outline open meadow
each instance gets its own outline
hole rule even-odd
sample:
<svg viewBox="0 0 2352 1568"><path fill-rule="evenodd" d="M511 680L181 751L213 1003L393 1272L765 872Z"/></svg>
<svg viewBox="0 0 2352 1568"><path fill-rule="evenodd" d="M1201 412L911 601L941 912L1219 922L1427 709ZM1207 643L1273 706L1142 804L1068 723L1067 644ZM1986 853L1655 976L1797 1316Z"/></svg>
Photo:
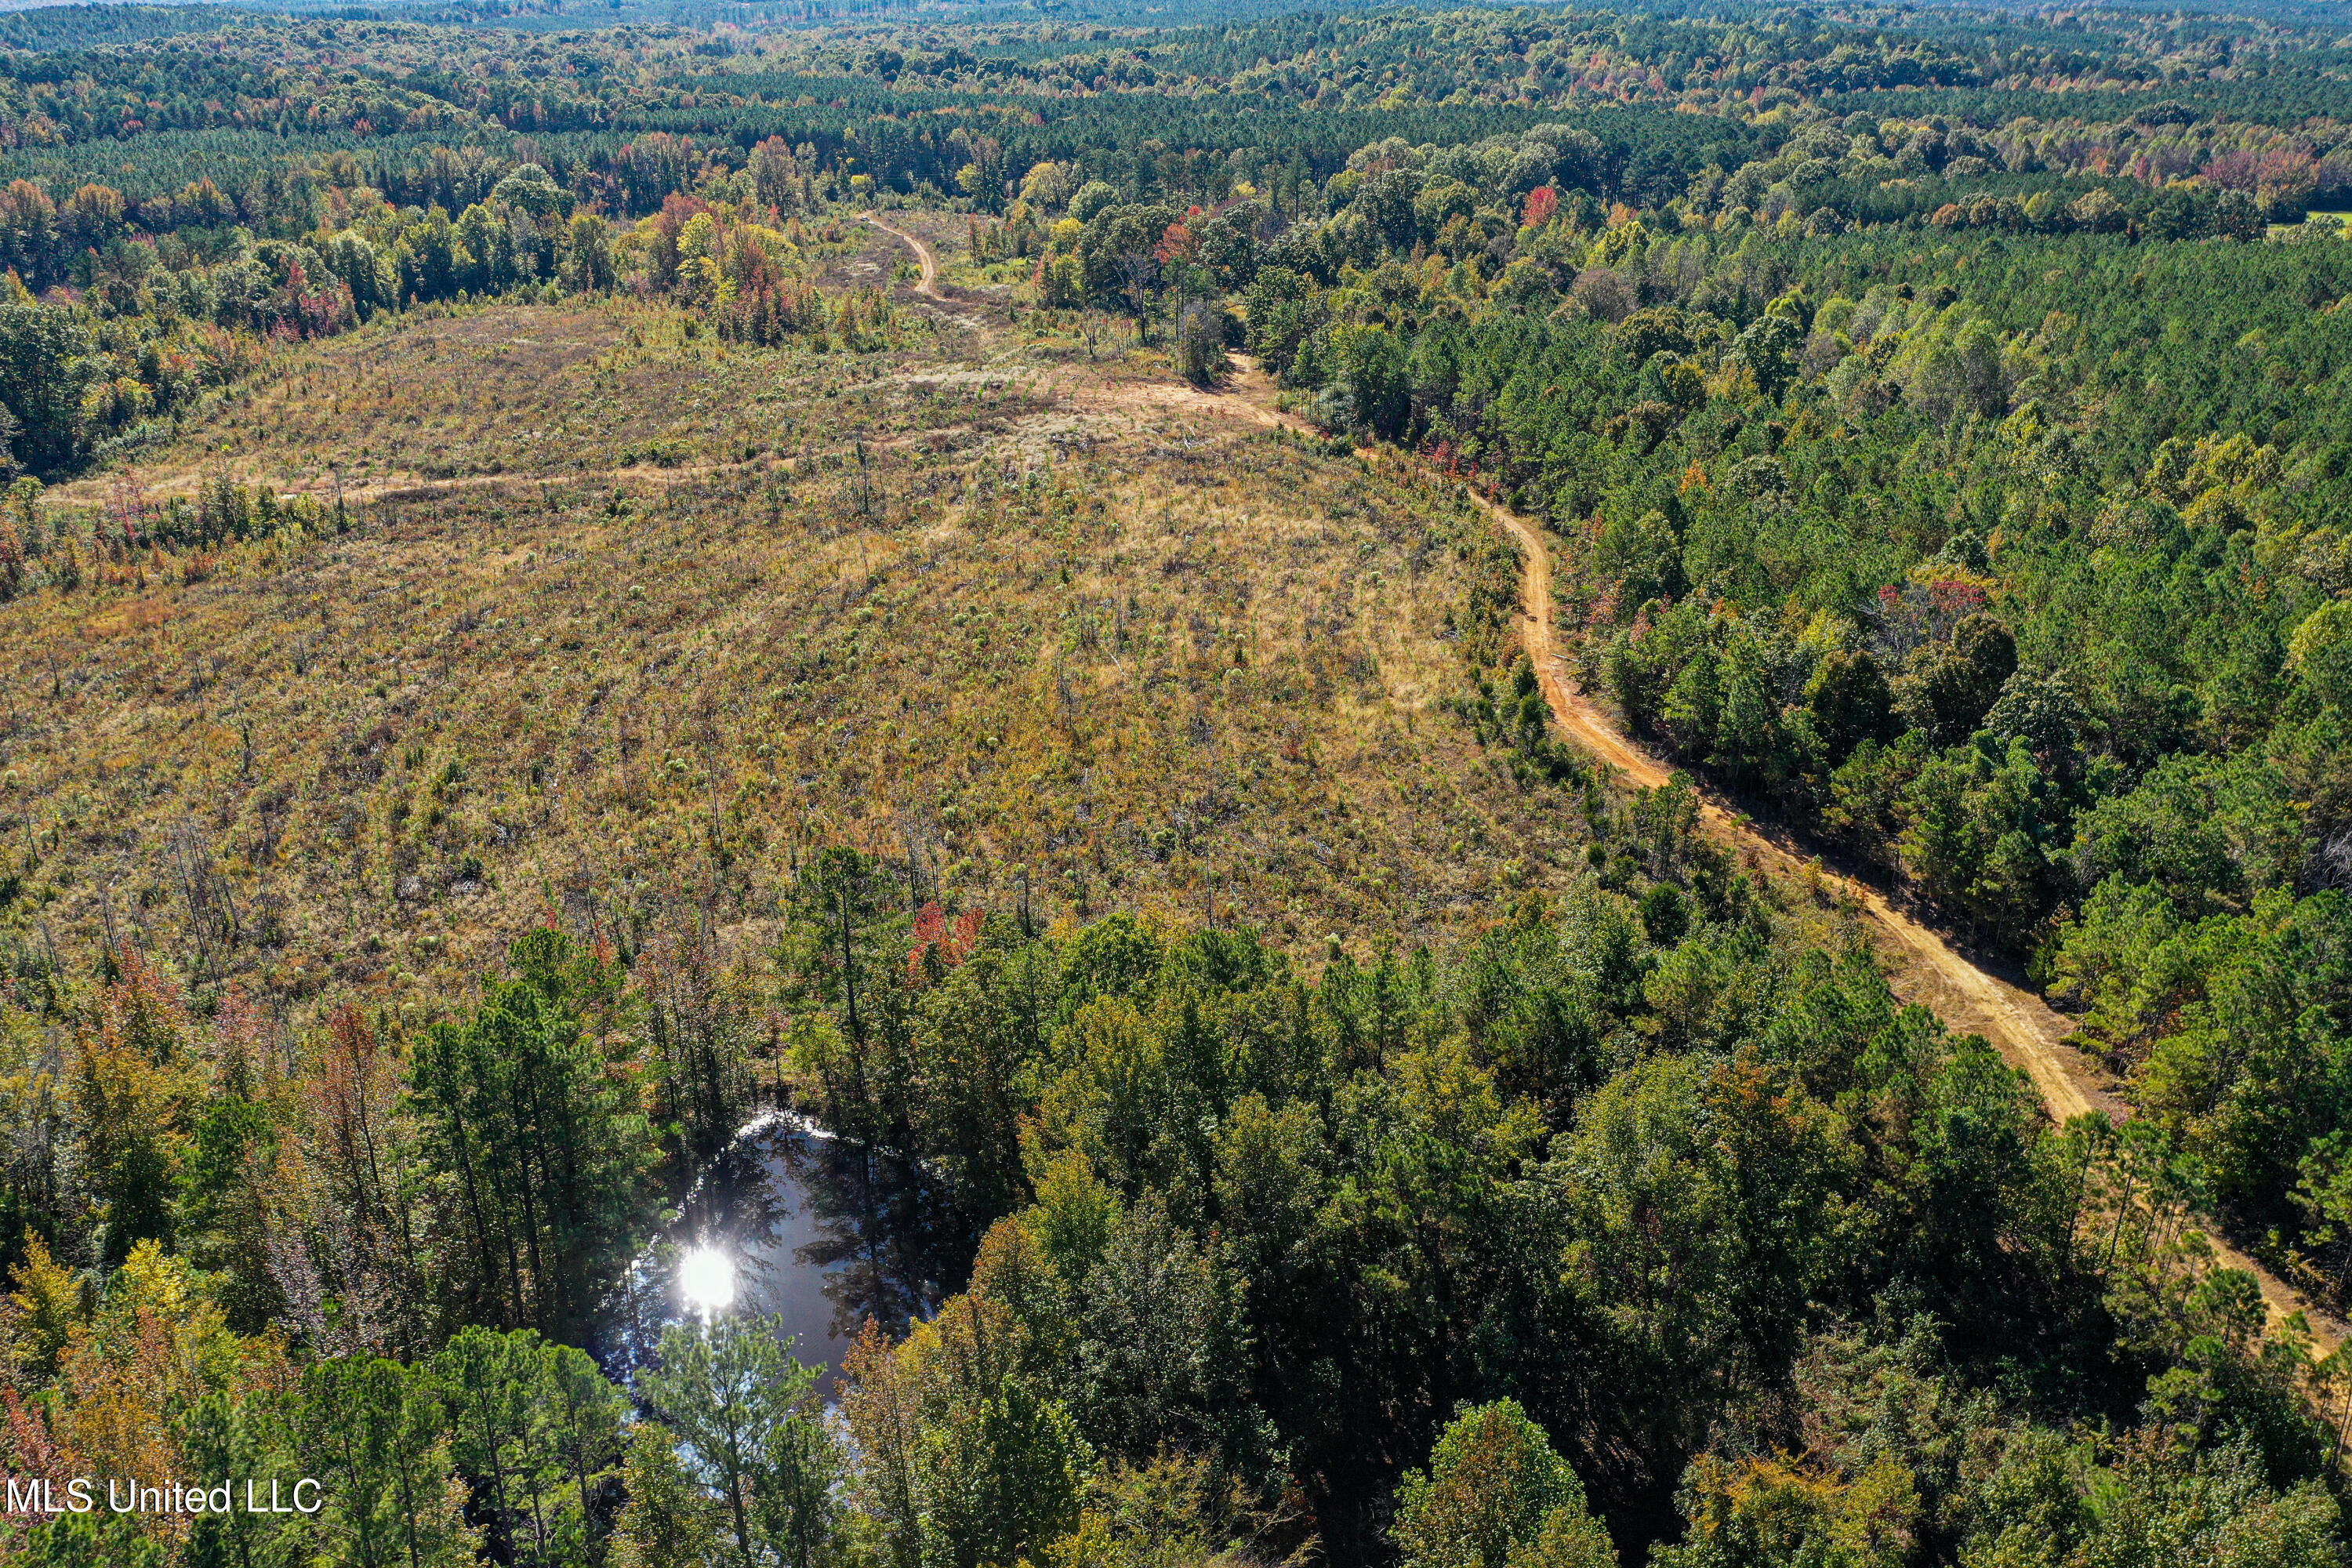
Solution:
<svg viewBox="0 0 2352 1568"><path fill-rule="evenodd" d="M1481 572L1512 592L1517 565L1469 509L1275 434L1118 399L1127 369L988 322L940 325L916 304L892 307L888 349L865 355L728 346L662 308L487 305L412 317L287 353L248 393L127 473L62 487L45 504L99 529L226 484L323 502L325 521L216 551L114 552L81 589L13 610L4 804L29 851L14 896L41 915L26 936L77 950L128 934L209 984L233 979L289 1005L326 994L437 997L541 919L628 947L708 923L757 931L814 846L848 841L891 862L908 900L1029 910L1034 921L1150 908L1264 927L1280 943L1318 950L1332 931L1426 942L1486 920L1512 889L1550 882L1587 837L1577 792L1524 786L1449 706L1473 690L1461 641Z"/></svg>

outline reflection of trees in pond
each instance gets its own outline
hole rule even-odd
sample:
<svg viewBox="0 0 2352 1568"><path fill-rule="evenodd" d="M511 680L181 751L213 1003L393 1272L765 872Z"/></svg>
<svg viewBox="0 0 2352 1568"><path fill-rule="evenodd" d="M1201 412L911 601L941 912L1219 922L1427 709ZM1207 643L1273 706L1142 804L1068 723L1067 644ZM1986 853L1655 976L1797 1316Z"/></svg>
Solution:
<svg viewBox="0 0 2352 1568"><path fill-rule="evenodd" d="M749 1247L774 1246L793 1215L790 1183L775 1180L766 1129L742 1134L715 1157L686 1201L679 1220L672 1226L671 1237L682 1246L699 1240L740 1253Z"/></svg>
<svg viewBox="0 0 2352 1568"><path fill-rule="evenodd" d="M676 1259L698 1246L720 1248L736 1260L740 1310L781 1312L786 1329L801 1337L796 1354L830 1362L870 1315L897 1331L965 1284L976 1239L958 1215L941 1180L915 1163L779 1122L750 1127L711 1161L685 1201L678 1218L646 1251L628 1285L608 1307L598 1354L615 1371L646 1363L663 1326L687 1315L676 1290Z"/></svg>
<svg viewBox="0 0 2352 1568"><path fill-rule="evenodd" d="M912 1163L840 1141L788 1135L776 1141L779 1162L808 1201L818 1237L793 1249L795 1263L827 1270L824 1291L835 1308L833 1328L845 1338L853 1337L869 1315L898 1332L912 1316L927 1314L966 1282L975 1244L939 1179Z"/></svg>

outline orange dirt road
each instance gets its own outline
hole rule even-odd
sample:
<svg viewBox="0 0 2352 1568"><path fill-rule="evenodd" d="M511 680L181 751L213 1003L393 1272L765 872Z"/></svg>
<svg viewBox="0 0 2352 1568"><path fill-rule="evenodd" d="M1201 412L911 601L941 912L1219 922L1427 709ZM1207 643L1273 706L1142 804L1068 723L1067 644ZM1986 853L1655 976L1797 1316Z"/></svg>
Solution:
<svg viewBox="0 0 2352 1568"><path fill-rule="evenodd" d="M1859 904L1901 960L1890 981L1904 1001L1923 1003L1955 1028L1982 1034L2011 1065L2027 1072L2053 1121L2061 1124L2095 1110L2122 1121L2130 1107L2093 1080L2087 1062L2063 1040L2071 1030L2042 999L1975 965L1935 931L1894 905L1881 891L1860 881L1823 872ZM1555 647L1551 616L1551 567L1548 542L1538 524L1474 493L1494 520L1518 542L1524 556L1520 637L1559 724L1580 745L1640 787L1657 787L1675 771L1617 731L1604 713L1576 688ZM2331 1354L2352 1331L2241 1250L2209 1234L2220 1264L2251 1273L2258 1282L2273 1326L2301 1311L2317 1355ZM1743 852L1785 874L1803 868L1795 856L1702 793L1702 818Z"/></svg>

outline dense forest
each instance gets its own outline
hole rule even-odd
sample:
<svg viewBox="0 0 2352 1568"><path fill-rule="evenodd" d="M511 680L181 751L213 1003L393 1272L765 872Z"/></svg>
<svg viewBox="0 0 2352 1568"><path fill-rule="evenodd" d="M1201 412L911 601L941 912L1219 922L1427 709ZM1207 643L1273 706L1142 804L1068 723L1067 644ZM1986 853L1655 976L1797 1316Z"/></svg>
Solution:
<svg viewBox="0 0 2352 1568"><path fill-rule="evenodd" d="M1518 219L1517 200L1540 185L1640 211L1829 230L1928 225L1954 231L2248 237L2333 199L2352 179L2352 126L2330 75L2334 38L2264 23L2243 31L2119 18L2102 40L2009 22L1975 37L1543 13L1285 17L1158 34L1115 28L801 28L758 35L648 27L541 36L391 21L251 20L195 30L187 13L106 9L105 42L71 49L74 29L48 20L0 73L0 259L22 287L0 353L16 380L40 384L9 404L14 460L37 476L152 439L174 415L249 370L251 341L333 331L405 302L533 289L598 290L626 275L669 287L682 226L704 209L745 230L724 263L737 291L782 286L797 258L777 233L791 216L828 202L954 202L1001 214L1046 163L1048 196L1100 182L1125 202L1220 208L1245 188L1275 225L1311 226L1356 202L1328 188L1370 144L1460 148L1533 133L1554 166L1451 171L1458 211L1374 215L1382 232L1347 260L1432 244L1448 217Z"/></svg>
<svg viewBox="0 0 2352 1568"><path fill-rule="evenodd" d="M15 1175L79 1184L82 1205L29 1215L102 1261L102 1295L36 1237L14 1274L10 1427L20 1474L307 1473L326 1482L315 1517L194 1517L169 1545L199 1562L810 1562L1153 1563L1331 1559L1597 1564L1665 1535L1654 1561L1791 1563L1852 1542L1864 1561L2172 1562L2316 1564L2338 1560L2332 1436L2300 1404L2293 1348L2268 1341L2244 1277L2200 1272L2185 1213L2195 1178L2147 1123L2053 1130L1989 1048L1894 1002L1875 967L1801 904L1782 910L1691 831L1693 800L1670 791L1606 817L1599 841L1639 866L1626 889L1524 900L1462 951L1298 967L1241 931L1161 929L1125 915L1027 937L1013 916L908 917L870 861L840 849L807 868L776 983L826 1004L789 1053L803 1099L841 1129L935 1161L978 1247L967 1287L900 1341L876 1324L850 1354L835 1428L803 1399L811 1380L754 1319L671 1329L627 1395L598 1371L586 1309L620 1277L666 1177L647 1110L688 1141L749 1105L740 1037L657 1023L679 994L550 932L524 939L477 1008L400 1041L352 1009L328 1019L295 1072L250 1052L250 1014L194 1017L170 978L137 964L63 1005L90 1020L54 1123L72 1140L70 1168ZM141 1520L94 1514L30 1531L19 1561L136 1562Z"/></svg>
<svg viewBox="0 0 2352 1568"><path fill-rule="evenodd" d="M1558 9L1074 16L775 4L679 9L58 7L0 16L0 619L56 605L166 639L143 595L367 531L359 507L208 476L167 501L75 500L270 387L292 407L296 352L494 309L674 322L678 351L878 385L919 351L978 373L869 281L840 287L870 212L942 216L966 237L948 284L1091 367L1118 319L1129 362L1214 388L1242 351L1321 437L1285 458L1356 472L1360 447L1411 456L1423 481L1382 503L1459 569L1446 715L1585 858L1553 874L1515 858L1465 935L1407 945L1374 914L1296 909L1290 941L1200 910L956 900L911 839L901 861L819 830L777 844L757 948L722 943L710 909L668 933L559 910L430 1005L232 958L272 912L175 831L170 900L97 895L102 930L58 932L69 811L0 795L0 1450L19 1479L315 1478L319 1511L0 1514L0 1551L37 1564L1175 1567L1320 1563L1470 1568L2341 1563L2347 1380L2205 1242L2220 1227L2327 1307L2352 1303L2352 43L2323 16L1728 6L1704 17ZM678 1215L764 1112L919 1174L938 1298L866 1318L836 1386L756 1313L665 1318L644 1300ZM1830 885L1779 882L1700 830L1699 784L1906 900L2063 1007L2134 1112L2055 1125L1990 1046L1902 1001ZM1463 530L1465 486L1549 528L1558 627L1582 686L1689 776L1629 792L1559 738L1510 625L1518 561ZM1059 584L1106 506L1023 466L967 493L1060 529ZM387 831L439 821L467 780L385 731L362 744L413 773ZM1131 652L1132 593L1042 639ZM877 516L864 437L833 465L861 542ZM1197 616L1202 684L1245 674ZM195 970L148 937L178 900ZM719 504L780 518L782 482Z"/></svg>

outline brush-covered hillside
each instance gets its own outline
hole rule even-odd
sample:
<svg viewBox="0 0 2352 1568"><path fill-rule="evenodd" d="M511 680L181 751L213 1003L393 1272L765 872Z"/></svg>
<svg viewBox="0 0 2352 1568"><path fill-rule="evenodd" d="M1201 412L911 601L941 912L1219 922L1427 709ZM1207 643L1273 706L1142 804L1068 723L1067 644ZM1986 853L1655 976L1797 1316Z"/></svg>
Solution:
<svg viewBox="0 0 2352 1568"><path fill-rule="evenodd" d="M869 353L730 345L669 308L606 304L460 307L292 350L172 447L121 472L63 486L35 503L47 562L75 551L79 579L10 606L17 664L6 797L29 856L12 875L22 957L135 935L209 986L230 981L299 1003L352 985L390 1000L434 996L546 913L634 951L658 933L772 921L801 859L841 841L888 860L906 902L1029 908L1036 924L1120 907L1244 922L1308 946L1371 921L1401 942L1465 928L1583 856L1576 795L1532 794L1454 712L1478 663L1500 660L1517 562L1458 499L1243 424L1178 419L1068 345L886 305Z"/></svg>

